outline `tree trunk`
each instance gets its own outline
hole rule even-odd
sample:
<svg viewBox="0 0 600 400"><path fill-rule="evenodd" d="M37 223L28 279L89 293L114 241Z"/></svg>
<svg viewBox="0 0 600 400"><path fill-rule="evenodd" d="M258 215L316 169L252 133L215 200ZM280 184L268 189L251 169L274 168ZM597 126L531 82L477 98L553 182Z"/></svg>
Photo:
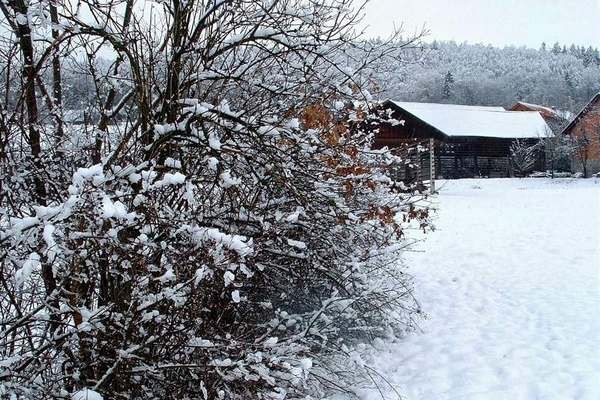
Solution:
<svg viewBox="0 0 600 400"><path fill-rule="evenodd" d="M62 154L62 142L64 134L63 122L62 95L62 88L61 67L58 43L53 50L52 65L53 87L53 99L52 103L53 107L52 111L55 121L55 143L58 154ZM58 22L58 13L55 0L50 2L50 14L52 25L52 37L55 43L59 37L59 32L57 28Z"/></svg>

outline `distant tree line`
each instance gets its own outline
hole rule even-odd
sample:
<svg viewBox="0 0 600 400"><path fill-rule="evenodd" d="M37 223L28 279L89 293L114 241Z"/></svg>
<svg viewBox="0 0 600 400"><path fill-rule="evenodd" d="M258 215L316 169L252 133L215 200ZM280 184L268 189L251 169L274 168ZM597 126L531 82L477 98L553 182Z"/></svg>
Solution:
<svg viewBox="0 0 600 400"><path fill-rule="evenodd" d="M600 52L597 48L555 43L551 47L543 42L539 49L509 47L499 48L488 45L461 43L450 41L435 41L418 46L413 42L392 65L372 65L372 90L374 97L410 101L451 103L471 105L498 105L508 107L519 100L553 107L563 111L576 112L600 89ZM90 113L98 113L102 105L95 101L97 91L106 89L98 86L98 81L90 74L89 61L87 55L76 52L65 58L62 72L64 79L63 96L64 108L68 110L86 110ZM109 69L113 61L93 54L93 63L97 74L110 76ZM116 78L112 83L118 99L128 91ZM358 63L357 58L349 56L347 62L351 67ZM5 72L11 68L1 68L2 82L6 82ZM120 73L125 77L130 73L122 65ZM18 98L19 93L15 93L5 101Z"/></svg>
<svg viewBox="0 0 600 400"><path fill-rule="evenodd" d="M591 46L586 47L584 46L578 46L573 44L572 43L568 49L566 45L562 45L558 42L555 42L550 51L554 54L569 54L581 60L586 67L591 64L600 65L600 53L598 49ZM540 47L540 51L548 51L546 43L543 41Z"/></svg>
<svg viewBox="0 0 600 400"><path fill-rule="evenodd" d="M385 73L373 76L374 89L378 97L409 101L452 103L472 105L490 105L509 106L518 101L522 101L540 104L575 113L600 89L600 56L597 48L555 44L549 49L545 43L538 49L510 47L499 48L489 45L434 41L403 52L403 57Z"/></svg>

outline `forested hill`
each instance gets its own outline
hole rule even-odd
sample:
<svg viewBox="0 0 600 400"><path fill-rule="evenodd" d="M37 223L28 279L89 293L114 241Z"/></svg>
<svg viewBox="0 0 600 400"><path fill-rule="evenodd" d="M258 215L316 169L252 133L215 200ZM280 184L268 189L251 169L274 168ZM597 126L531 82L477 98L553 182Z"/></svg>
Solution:
<svg viewBox="0 0 600 400"><path fill-rule="evenodd" d="M435 41L421 49L412 49L405 52L404 59L382 85L384 97L405 101L458 103L456 104L510 106L518 100L546 105L569 111L576 111L600 90L600 57L598 49L573 46L568 47L557 44L548 48L543 44L539 50L513 47L498 48L485 45Z"/></svg>

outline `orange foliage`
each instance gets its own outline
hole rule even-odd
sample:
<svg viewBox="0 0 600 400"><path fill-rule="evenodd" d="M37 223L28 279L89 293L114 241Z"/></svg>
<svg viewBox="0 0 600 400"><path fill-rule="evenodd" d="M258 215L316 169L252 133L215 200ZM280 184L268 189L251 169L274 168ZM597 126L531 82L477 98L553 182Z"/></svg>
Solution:
<svg viewBox="0 0 600 400"><path fill-rule="evenodd" d="M367 180L366 183L367 187L371 189L373 192L377 188L377 184L373 181L371 180Z"/></svg>
<svg viewBox="0 0 600 400"><path fill-rule="evenodd" d="M336 168L336 172L340 175L344 176L353 175L361 175L366 174L370 172L370 169L366 167L355 165L357 166L352 166L340 167Z"/></svg>
<svg viewBox="0 0 600 400"><path fill-rule="evenodd" d="M331 156L327 155L323 156L322 155L321 159L326 165L332 168L333 168L337 167L340 163L340 162L339 158L335 158Z"/></svg>
<svg viewBox="0 0 600 400"><path fill-rule="evenodd" d="M339 144L341 136L344 136L347 130L347 126L343 123L335 123L332 114L326 107L319 103L315 103L306 107L303 111L300 119L303 125L308 129L319 129L322 133L322 138L324 142L331 146L335 146Z"/></svg>
<svg viewBox="0 0 600 400"><path fill-rule="evenodd" d="M304 126L309 129L324 129L329 127L332 121L331 113L322 105L317 103L308 106L304 109L301 117L301 121Z"/></svg>
<svg viewBox="0 0 600 400"><path fill-rule="evenodd" d="M383 224L393 224L395 223L394 219L395 213L390 207L384 206L382 207L372 207L366 215L365 218L367 220L373 219L377 219Z"/></svg>
<svg viewBox="0 0 600 400"><path fill-rule="evenodd" d="M356 159L358 155L359 151L358 150L355 146L349 146L343 151L353 159Z"/></svg>

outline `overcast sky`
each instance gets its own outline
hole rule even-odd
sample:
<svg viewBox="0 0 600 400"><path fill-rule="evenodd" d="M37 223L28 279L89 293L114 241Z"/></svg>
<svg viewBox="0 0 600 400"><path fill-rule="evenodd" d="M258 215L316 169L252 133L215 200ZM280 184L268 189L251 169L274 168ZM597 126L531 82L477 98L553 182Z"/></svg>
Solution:
<svg viewBox="0 0 600 400"><path fill-rule="evenodd" d="M543 41L550 45L556 42L569 45L573 43L580 45L600 47L600 0L372 0L366 10L367 34L372 37L387 36L394 26L404 22L405 30L409 33L425 24L430 32L427 40L453 40L461 42L493 44L497 46L514 45L538 48Z"/></svg>

